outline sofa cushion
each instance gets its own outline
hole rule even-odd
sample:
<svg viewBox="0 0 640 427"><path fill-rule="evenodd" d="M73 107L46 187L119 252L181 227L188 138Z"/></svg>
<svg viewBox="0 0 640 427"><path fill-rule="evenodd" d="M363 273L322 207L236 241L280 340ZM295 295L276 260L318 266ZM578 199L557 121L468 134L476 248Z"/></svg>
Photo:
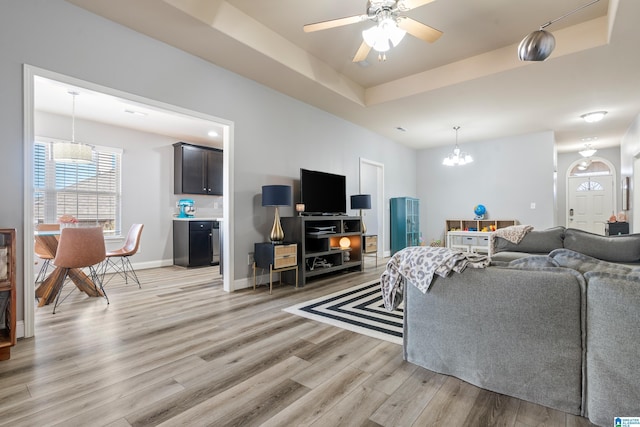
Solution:
<svg viewBox="0 0 640 427"><path fill-rule="evenodd" d="M565 228L561 226L539 231L533 230L526 234L519 244L514 244L503 238L496 237L495 248L495 252L500 252L509 251L513 252L542 253L548 253L555 249L563 247L563 239Z"/></svg>
<svg viewBox="0 0 640 427"><path fill-rule="evenodd" d="M560 265L552 257L545 255L534 255L536 256L531 256L514 260L508 263L508 267L513 268L519 268L526 269L546 267L559 267Z"/></svg>
<svg viewBox="0 0 640 427"><path fill-rule="evenodd" d="M621 275L599 272L591 272L584 275L587 281L586 332L586 346L588 350L586 354L586 406L589 418L596 425L611 425L615 416L630 416L640 414L640 363L640 326L640 317L638 310L640 303L640 270L636 270L625 275Z"/></svg>
<svg viewBox="0 0 640 427"><path fill-rule="evenodd" d="M572 269L584 274L588 272L608 272L612 273L625 274L634 270L630 267L605 261L568 249L557 249L549 253L549 257L553 259L559 266Z"/></svg>
<svg viewBox="0 0 640 427"><path fill-rule="evenodd" d="M635 262L640 261L640 234L613 236L603 236L576 229L569 228L565 230L564 247L602 260L614 262Z"/></svg>

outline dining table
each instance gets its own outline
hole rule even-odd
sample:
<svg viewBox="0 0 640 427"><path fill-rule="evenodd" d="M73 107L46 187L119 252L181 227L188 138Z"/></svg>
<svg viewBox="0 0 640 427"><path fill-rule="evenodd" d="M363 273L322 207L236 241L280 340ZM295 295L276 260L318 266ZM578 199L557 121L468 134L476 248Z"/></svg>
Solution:
<svg viewBox="0 0 640 427"><path fill-rule="evenodd" d="M64 283L65 277L65 268L54 266L56 268L44 279L36 289L35 294L38 299L38 308L54 302L58 294ZM90 277L85 274L81 268L72 268L68 270L67 275L79 290L91 297L103 297L104 295L98 286L94 284ZM54 259L56 254L60 235L60 231L35 231L35 239Z"/></svg>

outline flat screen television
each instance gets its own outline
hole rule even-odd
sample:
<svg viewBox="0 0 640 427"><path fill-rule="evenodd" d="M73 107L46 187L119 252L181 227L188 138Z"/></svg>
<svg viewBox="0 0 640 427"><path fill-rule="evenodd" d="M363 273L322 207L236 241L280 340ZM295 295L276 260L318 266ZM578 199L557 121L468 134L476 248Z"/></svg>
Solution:
<svg viewBox="0 0 640 427"><path fill-rule="evenodd" d="M346 176L310 170L300 168L300 174L301 201L305 206L305 213L321 215L324 214L346 214Z"/></svg>

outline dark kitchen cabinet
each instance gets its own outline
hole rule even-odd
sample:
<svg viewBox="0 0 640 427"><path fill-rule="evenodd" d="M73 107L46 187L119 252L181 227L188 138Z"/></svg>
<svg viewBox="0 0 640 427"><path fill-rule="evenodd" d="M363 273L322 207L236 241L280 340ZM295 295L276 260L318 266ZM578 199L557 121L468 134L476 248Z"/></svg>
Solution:
<svg viewBox="0 0 640 427"><path fill-rule="evenodd" d="M173 220L173 233L174 265L189 267L215 265L219 263L220 258L219 233L219 221L181 220Z"/></svg>
<svg viewBox="0 0 640 427"><path fill-rule="evenodd" d="M193 194L222 195L223 189L223 151L217 148L197 146L180 142L174 144L174 194Z"/></svg>

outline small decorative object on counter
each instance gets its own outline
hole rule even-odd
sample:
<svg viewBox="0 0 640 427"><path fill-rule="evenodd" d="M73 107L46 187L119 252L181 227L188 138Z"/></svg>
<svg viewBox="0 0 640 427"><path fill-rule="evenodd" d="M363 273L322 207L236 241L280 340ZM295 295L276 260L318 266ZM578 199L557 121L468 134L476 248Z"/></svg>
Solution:
<svg viewBox="0 0 640 427"><path fill-rule="evenodd" d="M614 212L612 212L612 214L609 218L609 222L612 223L613 223L617 222L617 218Z"/></svg>
<svg viewBox="0 0 640 427"><path fill-rule="evenodd" d="M474 207L474 211L475 215L476 215L474 219L477 220L481 220L485 218L486 212L486 208L484 205L480 204L479 204Z"/></svg>
<svg viewBox="0 0 640 427"><path fill-rule="evenodd" d="M627 217L626 212L622 211L620 211L617 216L617 221L620 222L625 222L627 221Z"/></svg>

